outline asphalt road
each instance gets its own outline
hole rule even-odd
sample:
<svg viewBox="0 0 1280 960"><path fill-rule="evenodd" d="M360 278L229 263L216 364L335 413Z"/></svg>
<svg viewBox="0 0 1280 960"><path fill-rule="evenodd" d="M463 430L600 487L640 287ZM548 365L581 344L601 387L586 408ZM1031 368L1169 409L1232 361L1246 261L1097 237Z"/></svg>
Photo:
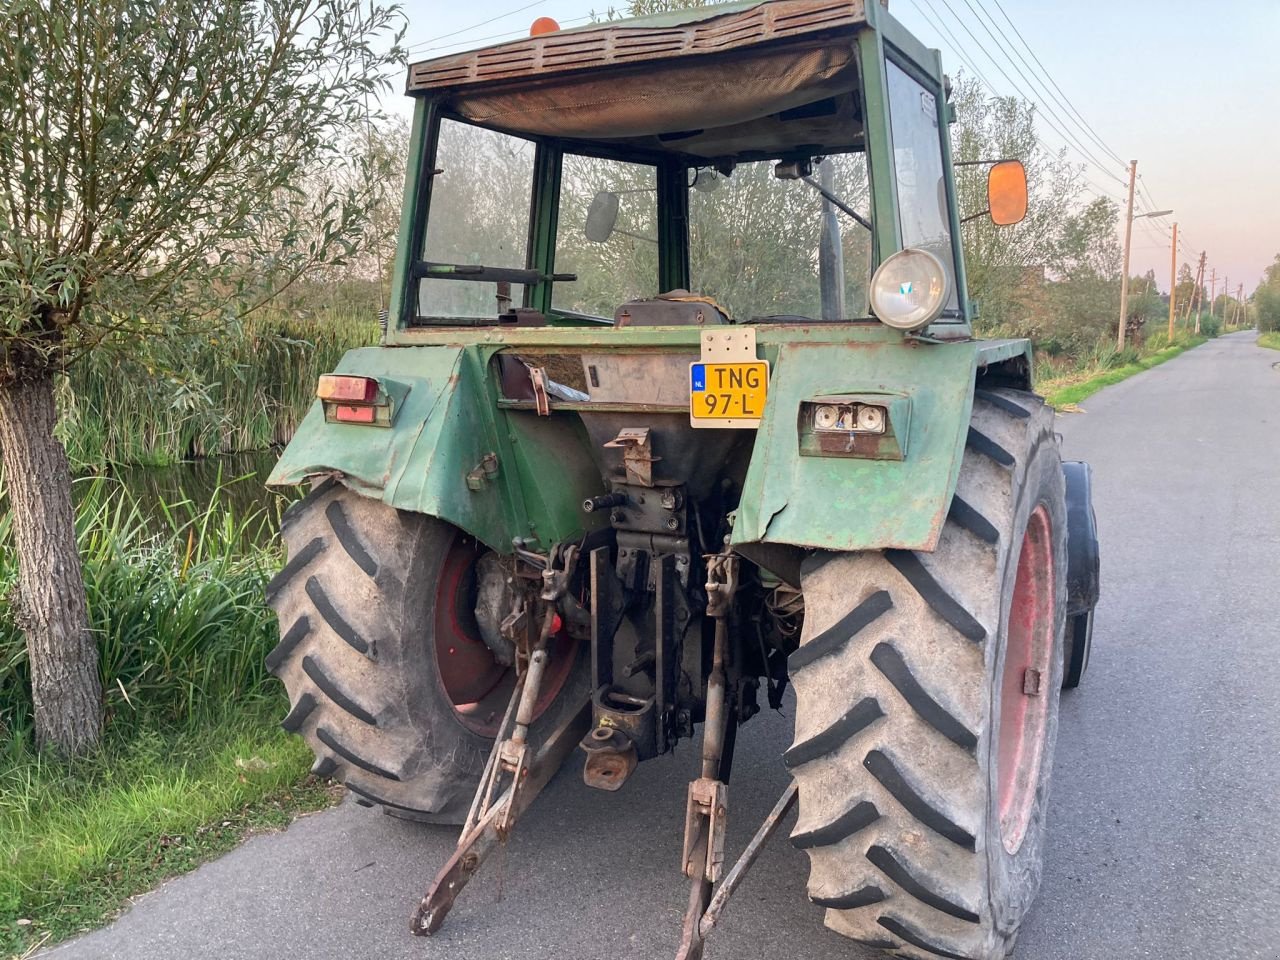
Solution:
<svg viewBox="0 0 1280 960"><path fill-rule="evenodd" d="M1064 696L1044 885L1016 952L1024 960L1280 958L1280 427L1280 353L1260 349L1246 333L1225 337L1093 397L1083 413L1059 417L1066 457L1092 461L1103 546L1103 598L1097 612L1094 657L1084 688ZM453 848L453 830L404 823L348 803L246 845L143 898L114 925L44 954L59 960L125 958L431 958L435 960L649 960L673 956L686 894L678 872L685 785L694 770L696 745L685 744L677 756L642 765L621 794L587 791L574 768L563 772L521 823L515 840L483 869L435 939L410 937L407 920L430 876ZM772 843L728 909L707 950L711 960L797 957L869 960L877 956L826 931L805 896L806 858L784 841ZM778 758L790 739L790 718L766 713L746 726L740 739L729 846L738 850L787 782Z"/></svg>

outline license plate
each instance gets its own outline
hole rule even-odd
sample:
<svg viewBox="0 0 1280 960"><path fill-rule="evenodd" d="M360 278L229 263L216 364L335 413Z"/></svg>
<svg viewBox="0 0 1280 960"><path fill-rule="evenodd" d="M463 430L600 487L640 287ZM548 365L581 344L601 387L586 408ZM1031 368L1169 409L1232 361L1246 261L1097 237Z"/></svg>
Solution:
<svg viewBox="0 0 1280 960"><path fill-rule="evenodd" d="M763 413L767 397L769 370L768 362L759 360L747 362L699 362L691 364L690 373L691 422L693 426L724 427L743 427L758 426Z"/></svg>

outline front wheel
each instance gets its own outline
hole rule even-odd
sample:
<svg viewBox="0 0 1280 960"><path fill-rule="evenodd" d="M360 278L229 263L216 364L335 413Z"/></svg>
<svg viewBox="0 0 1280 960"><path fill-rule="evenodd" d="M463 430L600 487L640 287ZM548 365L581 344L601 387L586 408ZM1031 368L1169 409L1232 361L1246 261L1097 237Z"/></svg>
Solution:
<svg viewBox="0 0 1280 960"><path fill-rule="evenodd" d="M281 526L289 561L267 587L268 600L280 619L281 642L267 657L268 668L284 682L292 707L281 725L305 738L317 757L313 772L341 780L358 799L400 817L446 823L462 823L516 680L511 658L486 646L476 620L477 578L491 552L471 537L435 518L398 511L329 479L292 507ZM551 658L532 734L553 729L588 698L586 647L565 632L552 639Z"/></svg>
<svg viewBox="0 0 1280 960"><path fill-rule="evenodd" d="M815 555L806 563L802 579L806 613L801 645L789 662L797 697L795 742L784 758L800 786L800 815L792 840L811 857L809 897L826 910L826 925L860 942L907 955L998 960L1007 956L1040 882L1050 772L1063 670L1063 634L1066 604L1066 511L1059 451L1052 429L1052 412L1032 395L1011 390L978 391L955 499L935 553L889 551Z"/></svg>

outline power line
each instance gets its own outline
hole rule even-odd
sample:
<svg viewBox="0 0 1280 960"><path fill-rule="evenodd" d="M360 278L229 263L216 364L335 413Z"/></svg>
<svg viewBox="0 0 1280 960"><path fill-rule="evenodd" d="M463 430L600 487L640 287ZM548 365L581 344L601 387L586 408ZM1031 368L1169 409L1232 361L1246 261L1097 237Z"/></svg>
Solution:
<svg viewBox="0 0 1280 960"><path fill-rule="evenodd" d="M951 43L952 49L959 60L970 69L987 88L994 93L998 92L997 87L979 68L933 5L932 0L921 0L928 5L931 15L924 11L916 0L911 1L922 17ZM1099 198L1122 204L1123 200L1091 180L1082 173L1081 177L1087 190ZM1055 155L1059 152L1049 146L1036 134L1036 143L1050 155Z"/></svg>
<svg viewBox="0 0 1280 960"><path fill-rule="evenodd" d="M999 0L992 0L1002 15L1029 54L1040 68L1043 74L1062 97L1067 107L1090 133L1093 140L1120 164L1124 163L1123 159L1103 141L1093 128L1083 117L1041 61L1007 13Z"/></svg>
<svg viewBox="0 0 1280 960"><path fill-rule="evenodd" d="M535 0L523 6L472 25L431 39L405 48L411 51L441 40L460 35L496 22L518 13L523 12L548 2L548 0Z"/></svg>
<svg viewBox="0 0 1280 960"><path fill-rule="evenodd" d="M482 44L488 41L501 40L525 36L529 32L525 29L521 29L477 38L471 38L447 44L424 46L420 44L405 49L411 52L424 53ZM583 16L560 22L561 27L582 23L592 19L591 15ZM424 41L428 43L433 41Z"/></svg>
<svg viewBox="0 0 1280 960"><path fill-rule="evenodd" d="M1048 94L1048 98L1042 99L1039 105L1044 112L1051 115L1066 127L1072 123L1089 137L1091 133L1086 129L1068 113L1065 118L1050 105L1048 101L1057 99L1051 90L1039 80L1039 76L1009 39L990 13L978 0L964 0L966 5L1009 64L1038 97L1041 93ZM1021 63L1026 66L1030 76L1019 67L1009 55L1011 49ZM1084 151L1088 148L1072 134L1073 143ZM1104 144L1100 144L1104 154L1115 154ZM1097 160L1091 150L1087 150L1090 156ZM994 27L999 36L992 32L991 27ZM1117 155L1116 162L1123 164Z"/></svg>
<svg viewBox="0 0 1280 960"><path fill-rule="evenodd" d="M1043 76L1062 97L1053 97L1058 106L1066 110L1075 123L1106 155L1112 157L1118 162L1123 163L1120 157L1087 121L1044 65L999 0L993 1L1003 19L1013 31L1021 45L1040 68L1039 73L1029 64L996 21L993 15L983 5L983 0L965 0L965 4L977 18L979 10L974 7L975 1L999 33L1001 38L996 37L982 20L978 18L987 34L997 45L1021 78L1030 85L1032 81L1008 56L1008 49L1012 51L1037 81ZM984 54L1010 83L1015 82L994 59L989 52L965 24L946 0L942 0L951 16L958 21ZM1142 219L1149 233L1158 235L1168 242L1172 242L1173 238L1166 218L1171 215L1167 214L1163 217ZM1160 209L1143 177L1138 177L1141 196L1138 201L1148 214ZM1051 110L1046 103L1040 103L1041 108L1061 122L1065 122L1061 115ZM1083 155L1087 155L1081 148L1083 144L1071 137L1071 146ZM1097 156L1087 150L1088 158L1097 165ZM1182 237L1178 237L1178 248L1185 251ZM1039 83L1039 89L1052 93L1043 83ZM1096 190L1099 186L1086 178L1086 182ZM1115 202L1115 196L1104 190L1103 193ZM1060 135L1062 131L1055 124L1049 123ZM1110 178L1110 172L1099 165L1100 169ZM950 34L952 42L959 46L953 34Z"/></svg>
<svg viewBox="0 0 1280 960"><path fill-rule="evenodd" d="M997 92L997 87L977 66L933 5L931 0L924 0L928 5L933 16L932 18L927 14L912 0L921 16L932 26L948 38L957 57L970 68L982 83L993 92ZM1119 204L1123 204L1123 200L1081 173L1081 177L1085 185L1084 189L1098 197ZM1059 151L1050 147L1036 134L1036 143L1050 155L1056 155Z"/></svg>
<svg viewBox="0 0 1280 960"><path fill-rule="evenodd" d="M1124 182L1110 172L1108 166L1102 162L1090 151L1081 144L1078 139L1065 132L1058 124L1056 115L1041 104L1037 104L1041 109L1046 123L1074 149L1083 156L1105 175L1114 178L1119 184ZM1026 94L990 53L970 28L964 18L959 16L951 6L950 0L939 0L984 55L1014 89L1016 93L1035 104L1034 99ZM1000 42L980 17L979 22L995 44ZM1010 59L1011 64L1017 72L1022 73ZM973 8L969 0L965 0L966 4Z"/></svg>

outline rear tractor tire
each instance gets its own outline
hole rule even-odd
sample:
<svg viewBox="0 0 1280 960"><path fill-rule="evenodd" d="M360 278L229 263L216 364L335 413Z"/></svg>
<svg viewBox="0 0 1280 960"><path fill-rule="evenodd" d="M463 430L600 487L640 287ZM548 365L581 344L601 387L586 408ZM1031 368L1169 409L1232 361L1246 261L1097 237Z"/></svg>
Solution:
<svg viewBox="0 0 1280 960"><path fill-rule="evenodd" d="M317 757L312 772L339 780L364 804L404 818L443 823L462 823L515 681L515 672L483 642L475 617L477 561L488 553L482 544L435 518L398 511L329 479L288 510L281 529L289 561L267 587L267 599L278 615L282 639L267 657L267 668L284 682L292 706L281 726L304 737ZM587 699L586 646L563 634L555 638L533 737L556 726Z"/></svg>
<svg viewBox="0 0 1280 960"><path fill-rule="evenodd" d="M1031 393L978 390L955 498L935 552L888 551L813 555L801 574L806 611L801 645L788 664L797 694L795 742L784 757L800 788L800 816L791 840L811 857L809 897L826 910L826 925L860 942L905 956L1003 960L1040 885L1049 781L1063 671L1063 636L1066 607L1066 514L1063 473L1050 410Z"/></svg>

